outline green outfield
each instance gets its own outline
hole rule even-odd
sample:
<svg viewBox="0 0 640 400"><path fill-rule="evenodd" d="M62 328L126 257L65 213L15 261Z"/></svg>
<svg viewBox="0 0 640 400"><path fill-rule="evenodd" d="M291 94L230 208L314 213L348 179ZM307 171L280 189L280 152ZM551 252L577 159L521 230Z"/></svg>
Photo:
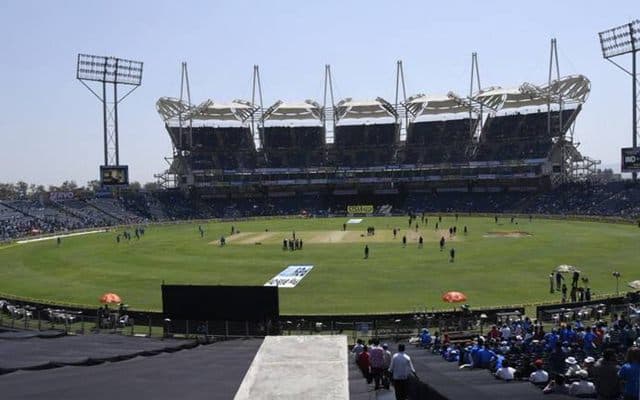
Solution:
<svg viewBox="0 0 640 400"><path fill-rule="evenodd" d="M616 292L616 282L612 271L622 272L621 290L626 290L626 282L640 278L638 266L640 229L633 225L537 219L518 219L513 223L502 217L497 225L492 218L460 216L457 223L452 215L444 217L435 231L436 216L429 215L426 226L418 218L419 230L408 230L408 218L364 218L361 224L348 226L347 232L342 232L342 225L348 218L310 219L280 219L202 224L206 236L201 239L197 224L149 225L142 239L116 243L116 235L123 230L63 238L59 246L52 240L0 247L0 293L58 302L98 306L98 297L105 292L117 292L131 308L161 310L160 283L192 284L262 285L291 264L312 264L315 268L294 288L280 290L281 312L287 314L329 314L393 312L447 307L439 300L443 292L455 290L467 293L469 306L489 306L559 300L559 294L549 294L548 274L559 264L577 265L588 277L593 294ZM282 251L282 240L291 236L294 230L304 244L302 251ZM448 227L456 225L458 233L453 240L448 240ZM437 242L443 234L447 237L446 249L442 253ZM367 226L376 227L375 237L364 236ZM449 250L453 246L456 251L455 263L449 262ZM365 243L371 248L369 260L362 256ZM217 243L224 234L228 244L221 248ZM425 247L418 249L417 238L422 234ZM394 227L402 229L395 240L391 234ZM408 246L403 248L401 242L402 235L407 235ZM229 236L232 224L240 234ZM462 234L465 224L470 232Z"/></svg>

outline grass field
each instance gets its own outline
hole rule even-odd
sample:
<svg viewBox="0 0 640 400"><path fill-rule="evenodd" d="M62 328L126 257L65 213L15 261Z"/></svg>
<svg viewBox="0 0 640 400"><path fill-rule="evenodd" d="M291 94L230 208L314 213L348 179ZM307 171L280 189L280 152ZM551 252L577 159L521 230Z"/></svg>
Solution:
<svg viewBox="0 0 640 400"><path fill-rule="evenodd" d="M202 224L206 237L200 238L197 224L149 226L143 239L116 244L116 231L64 238L59 247L54 240L0 247L0 292L38 299L98 306L98 296L107 291L118 293L131 308L161 310L160 286L163 281L174 284L203 284L262 285L290 264L312 264L315 268L293 289L280 289L281 312L287 314L326 314L410 311L426 308L446 308L440 299L442 293L451 290L464 291L471 307L558 300L560 295L549 293L548 273L559 264L576 265L588 276L593 294L615 292L616 282L611 273L616 270L622 273L621 290L626 290L626 282L640 278L637 262L639 251L640 228L630 225L538 219L517 221L517 226L504 217L497 225L492 218L460 216L457 222L451 217L443 217L440 227L458 226L457 238L447 241L445 252L440 252L437 240L448 232L434 230L437 217L429 216L427 226L420 225L419 233L407 230L407 218L365 218L360 225L349 225L347 233L341 231L346 218L314 219L284 219L237 222L232 224L242 233L229 236L232 222ZM304 242L304 249L299 251L282 251L282 240L294 231ZM367 226L376 226L375 237L362 237ZM456 250L456 262L449 262L449 249L452 245ZM363 259L364 243L370 246L370 259ZM223 234L227 239L227 246L221 247L216 243ZM417 238L421 234L425 239L424 248L418 249ZM395 227L403 229L394 240L391 230ZM401 235L407 235L408 245L402 248ZM465 224L469 230L468 236L462 233ZM516 231L527 234L512 235Z"/></svg>

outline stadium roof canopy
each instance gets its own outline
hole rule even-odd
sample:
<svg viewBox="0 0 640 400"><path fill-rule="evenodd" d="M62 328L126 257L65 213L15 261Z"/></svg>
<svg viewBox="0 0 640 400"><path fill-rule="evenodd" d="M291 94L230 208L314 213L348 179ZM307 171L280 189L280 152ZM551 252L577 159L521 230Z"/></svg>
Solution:
<svg viewBox="0 0 640 400"><path fill-rule="evenodd" d="M335 109L335 116L337 122L348 119L368 119L389 118L393 118L394 121L397 120L398 115L393 105L392 105L381 97L378 97L374 100L355 101L351 98L345 98L336 104Z"/></svg>
<svg viewBox="0 0 640 400"><path fill-rule="evenodd" d="M281 125L286 121L291 124L298 123L310 122L316 125L322 123L323 109L318 103L312 100L306 100L303 102L286 102L279 100L265 111L262 117L263 122L276 122L269 125Z"/></svg>
<svg viewBox="0 0 640 400"><path fill-rule="evenodd" d="M451 92L447 95L430 95L420 94L410 97L404 105L412 120L422 117L450 114L469 113L470 102L463 99Z"/></svg>
<svg viewBox="0 0 640 400"><path fill-rule="evenodd" d="M561 78L543 86L538 86L528 83L524 83L517 88L506 89L499 87L493 87L478 93L473 96L474 101L497 111L507 109L513 109L554 104L581 104L585 102L590 92L590 81L585 77L581 75L574 75Z"/></svg>
<svg viewBox="0 0 640 400"><path fill-rule="evenodd" d="M227 121L237 121L244 122L253 115L258 108L248 101L240 100L235 100L230 103L215 103L209 99L197 105L190 105L183 101L173 98L164 97L157 100L156 107L158 112L166 123L181 117L184 120L204 120Z"/></svg>

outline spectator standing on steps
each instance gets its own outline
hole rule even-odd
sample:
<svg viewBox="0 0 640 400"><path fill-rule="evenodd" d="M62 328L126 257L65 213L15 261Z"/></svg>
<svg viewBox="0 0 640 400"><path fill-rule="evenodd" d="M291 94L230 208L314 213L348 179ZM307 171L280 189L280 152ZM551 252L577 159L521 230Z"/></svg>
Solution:
<svg viewBox="0 0 640 400"><path fill-rule="evenodd" d="M375 390L379 390L382 383L383 374L384 358L384 350L380 345L378 339L373 339L373 343L369 352L370 357L371 373L375 386Z"/></svg>
<svg viewBox="0 0 640 400"><path fill-rule="evenodd" d="M361 353L357 357L357 364L368 384L372 382L372 378L370 368L370 355L368 351L368 346L364 345Z"/></svg>
<svg viewBox="0 0 640 400"><path fill-rule="evenodd" d="M389 370L392 376L396 400L406 400L408 397L408 383L410 376L416 374L414 367L410 358L405 352L405 344L399 344L397 353L393 355L390 365Z"/></svg>
<svg viewBox="0 0 640 400"><path fill-rule="evenodd" d="M391 377L389 372L389 368L391 363L392 355L388 348L388 346L385 342L382 346L384 352L383 357L384 361L383 362L383 374L382 383L384 388L388 390L390 386Z"/></svg>

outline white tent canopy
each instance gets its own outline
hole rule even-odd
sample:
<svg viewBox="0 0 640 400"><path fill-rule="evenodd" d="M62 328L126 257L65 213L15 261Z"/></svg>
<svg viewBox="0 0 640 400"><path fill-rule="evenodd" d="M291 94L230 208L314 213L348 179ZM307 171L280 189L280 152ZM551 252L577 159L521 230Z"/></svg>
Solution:
<svg viewBox="0 0 640 400"><path fill-rule="evenodd" d="M557 104L561 102L564 104L581 104L585 102L590 90L590 81L585 77L581 75L576 75L561 78L543 86L536 86L529 83L524 83L517 88L510 88L492 87L484 90L474 95L473 100L488 107L497 111L504 109L512 109L547 105L548 103Z"/></svg>
<svg viewBox="0 0 640 400"><path fill-rule="evenodd" d="M236 121L245 122L258 108L247 101L241 100L235 100L230 103L215 103L210 99L206 100L198 105L194 106L174 98L168 98L164 97L157 100L156 107L165 122L181 117L184 120L205 120L228 121Z"/></svg>
<svg viewBox="0 0 640 400"><path fill-rule="evenodd" d="M322 115L323 111L321 106L316 102L312 100L306 100L303 102L286 102L279 100L267 109L262 117L263 121L274 120L278 121L305 120L313 120L319 122L322 120Z"/></svg>
<svg viewBox="0 0 640 400"><path fill-rule="evenodd" d="M336 120L339 121L345 119L364 119L389 118L397 119L397 113L393 105L380 97L378 97L374 100L361 100L357 101L350 98L346 98L340 101L335 107Z"/></svg>
<svg viewBox="0 0 640 400"><path fill-rule="evenodd" d="M469 101L466 102L458 96L451 92L447 95L430 95L420 94L410 97L405 104L405 106L412 119L416 119L422 116L431 116L448 114L469 113Z"/></svg>

